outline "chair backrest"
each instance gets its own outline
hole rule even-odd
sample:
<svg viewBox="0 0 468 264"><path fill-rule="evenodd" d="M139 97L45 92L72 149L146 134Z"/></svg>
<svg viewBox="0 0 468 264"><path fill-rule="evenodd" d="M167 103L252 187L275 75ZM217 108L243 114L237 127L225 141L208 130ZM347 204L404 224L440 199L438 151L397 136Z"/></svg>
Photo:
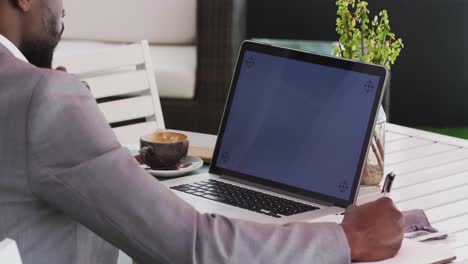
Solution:
<svg viewBox="0 0 468 264"><path fill-rule="evenodd" d="M0 242L0 263L17 264L22 264L22 262L19 251L17 245L15 241L11 239L6 239Z"/></svg>
<svg viewBox="0 0 468 264"><path fill-rule="evenodd" d="M74 56L55 57L54 66L65 66L69 73L76 75L79 79L87 82L91 88L91 92L98 102L98 106L113 129L117 137L122 144L137 144L140 136L153 132L158 129L165 129L164 120L156 81L147 40L140 43L113 48L90 54L82 54Z"/></svg>

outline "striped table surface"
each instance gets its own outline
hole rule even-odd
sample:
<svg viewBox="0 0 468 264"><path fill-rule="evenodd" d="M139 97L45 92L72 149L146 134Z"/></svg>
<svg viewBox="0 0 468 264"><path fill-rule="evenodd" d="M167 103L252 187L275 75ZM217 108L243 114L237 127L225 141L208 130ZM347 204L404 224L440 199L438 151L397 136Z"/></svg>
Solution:
<svg viewBox="0 0 468 264"><path fill-rule="evenodd" d="M468 140L464 140L400 126L387 123L385 166L385 172L394 171L397 175L391 195L397 206L401 210L424 209L429 219L434 226L442 231L449 233L449 239L431 243L444 245L454 249L459 262L468 261Z"/></svg>
<svg viewBox="0 0 468 264"><path fill-rule="evenodd" d="M456 263L468 263L468 140L459 139L415 129L387 123L385 139L385 174L392 171L396 173L397 177L393 185L391 196L400 210L424 209L429 219L434 226L442 231L450 233L448 239L431 243L447 246L454 250L457 257ZM374 199L379 196L379 188L360 190L358 203L363 203Z"/></svg>

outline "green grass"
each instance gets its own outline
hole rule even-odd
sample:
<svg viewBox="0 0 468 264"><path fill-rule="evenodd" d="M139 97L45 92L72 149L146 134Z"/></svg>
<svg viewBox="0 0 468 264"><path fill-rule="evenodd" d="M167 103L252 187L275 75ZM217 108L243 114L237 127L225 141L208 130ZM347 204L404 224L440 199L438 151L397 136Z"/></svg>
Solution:
<svg viewBox="0 0 468 264"><path fill-rule="evenodd" d="M468 127L454 128L441 128L423 127L418 128L420 129L436 133L446 135L464 139L468 139Z"/></svg>

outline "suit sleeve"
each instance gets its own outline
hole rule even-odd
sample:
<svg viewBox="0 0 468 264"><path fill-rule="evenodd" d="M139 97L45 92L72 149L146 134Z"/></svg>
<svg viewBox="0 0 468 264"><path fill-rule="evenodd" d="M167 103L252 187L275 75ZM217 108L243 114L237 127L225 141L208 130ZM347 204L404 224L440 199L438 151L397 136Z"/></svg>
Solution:
<svg viewBox="0 0 468 264"><path fill-rule="evenodd" d="M120 145L89 92L80 82L62 73L54 73L42 80L36 88L29 109L30 114L28 131L30 184L33 192L37 197L74 219L142 263L341 263L350 263L350 250L344 233L339 225L330 223L316 224L296 223L284 225L270 225L230 219L216 214L200 214L141 168L127 150Z"/></svg>

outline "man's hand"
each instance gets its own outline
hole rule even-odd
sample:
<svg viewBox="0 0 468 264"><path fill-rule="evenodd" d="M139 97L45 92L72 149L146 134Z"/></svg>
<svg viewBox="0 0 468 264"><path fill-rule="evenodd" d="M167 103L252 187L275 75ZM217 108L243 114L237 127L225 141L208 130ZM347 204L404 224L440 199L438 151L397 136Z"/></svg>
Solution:
<svg viewBox="0 0 468 264"><path fill-rule="evenodd" d="M56 70L65 72L69 73L68 72L66 68L62 66L58 66L56 69ZM90 89L90 87L88 83L84 81L81 82L88 88L89 91Z"/></svg>
<svg viewBox="0 0 468 264"><path fill-rule="evenodd" d="M378 200L361 206L350 206L347 210L345 216L341 225L347 237L351 252L351 257L353 261L359 261L363 262L370 261L378 261L394 257L398 252L402 244L404 223L403 217L401 213L395 206L393 202L390 198L382 198Z"/></svg>

